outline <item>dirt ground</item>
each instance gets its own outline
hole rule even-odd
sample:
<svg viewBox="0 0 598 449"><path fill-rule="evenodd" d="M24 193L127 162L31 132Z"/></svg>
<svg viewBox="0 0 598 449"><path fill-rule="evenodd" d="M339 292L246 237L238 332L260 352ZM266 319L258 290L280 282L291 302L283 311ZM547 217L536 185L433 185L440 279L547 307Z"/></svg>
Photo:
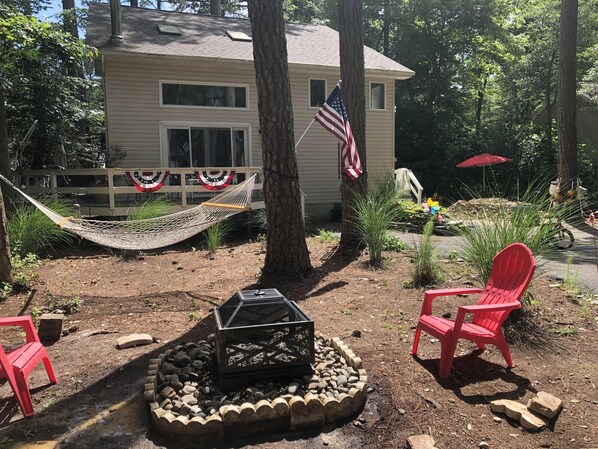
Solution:
<svg viewBox="0 0 598 449"><path fill-rule="evenodd" d="M369 268L366 254L354 259L336 253L334 244L308 239L314 271L302 281L287 281L261 287L274 287L299 304L315 322L316 329L329 336L340 336L363 360L373 390L361 415L335 428L320 429L309 434L287 435L263 435L260 441L230 443L238 448L247 445L263 448L401 448L410 434L428 433L435 437L437 449L476 448L484 440L493 448L598 448L598 307L583 307L550 280L537 275L531 287L535 304L529 325L510 347L517 368L505 371L500 353L494 347L480 354L470 342L460 343L450 379L443 381L437 378L440 345L424 333L418 359L409 355L424 292L403 287L413 268L407 253L389 253L384 269ZM103 250L70 250L70 256L44 260L31 280L32 294L12 295L0 304L1 315L31 314L48 301L82 300L81 310L67 317L64 328L73 331L48 348L60 382L50 387L42 367L30 376L36 417L24 420L6 384L0 390L0 447L11 447L15 441L59 439L62 448L178 448L184 445L157 437L146 426L141 396L148 360L178 343L195 340L213 332L212 309L240 290L255 287L265 255L262 242L236 244L218 251L212 258L188 245L127 260ZM548 429L534 435L510 420L495 421L488 402L501 397L525 402L538 391L546 391L562 399L565 408ZM439 287L465 286L472 281L463 262L441 261L445 280ZM158 339L153 345L123 350L116 349L117 337L139 332L148 333ZM457 304L472 302L473 298L447 298L435 301L435 313L456 312ZM1 334L4 343L16 334ZM351 336L356 329L362 336Z"/></svg>

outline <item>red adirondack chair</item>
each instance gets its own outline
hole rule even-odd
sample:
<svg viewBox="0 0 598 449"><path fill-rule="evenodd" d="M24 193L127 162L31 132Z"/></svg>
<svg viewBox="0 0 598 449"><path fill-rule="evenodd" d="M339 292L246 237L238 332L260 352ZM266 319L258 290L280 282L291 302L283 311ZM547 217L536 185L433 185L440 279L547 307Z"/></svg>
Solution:
<svg viewBox="0 0 598 449"><path fill-rule="evenodd" d="M411 353L416 356L421 332L423 331L439 339L441 343L441 351L439 377L444 378L449 376L455 351L460 338L475 342L482 351L488 343L498 347L509 367L514 367L508 346L501 329L502 324L511 311L521 307L520 299L532 279L536 266L536 262L529 248L521 243L515 243L506 247L494 257L491 273L487 283L483 289L473 288L434 290L426 291ZM432 303L435 298L442 296L452 296L462 294L476 294L480 292L480 297L476 305L459 307L455 321L432 315ZM464 322L465 316L473 313L473 322Z"/></svg>
<svg viewBox="0 0 598 449"><path fill-rule="evenodd" d="M41 343L33 324L31 317L27 316L19 316L21 317L0 318L0 326L18 326L22 327L26 335L26 343L22 346L11 352L6 354L1 344L0 347L0 379L7 378L16 396L23 414L26 418L34 414L31 396L28 383L28 376L40 362L44 363L50 382L53 384L57 383L57 379L45 348Z"/></svg>

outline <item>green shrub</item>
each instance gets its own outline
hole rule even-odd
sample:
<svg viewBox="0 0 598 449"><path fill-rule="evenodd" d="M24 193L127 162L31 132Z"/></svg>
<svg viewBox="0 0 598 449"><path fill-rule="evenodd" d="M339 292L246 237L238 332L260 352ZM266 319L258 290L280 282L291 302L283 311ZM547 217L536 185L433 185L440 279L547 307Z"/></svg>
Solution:
<svg viewBox="0 0 598 449"><path fill-rule="evenodd" d="M18 208L8 219L8 231L13 254L17 254L23 257L30 253L41 255L50 253L58 247L62 247L72 245L77 241L77 237L58 226L48 218L38 209L32 206L27 205ZM70 207L66 204L54 199L47 199L44 203L47 207L59 214L65 216L70 216L71 212Z"/></svg>
<svg viewBox="0 0 598 449"><path fill-rule="evenodd" d="M396 196L394 182L390 183L388 177L384 177L375 185L371 192L365 195L357 195L354 202L353 207L356 229L362 240L367 246L369 250L369 258L371 265L380 266L382 262L382 252L384 248L386 239L386 234L396 214Z"/></svg>
<svg viewBox="0 0 598 449"><path fill-rule="evenodd" d="M434 222L431 218L424 227L423 234L420 239L419 243L414 250L414 265L413 282L408 284L415 287L427 286L435 283L440 280L440 273L438 265L435 245L433 242L433 230Z"/></svg>
<svg viewBox="0 0 598 449"><path fill-rule="evenodd" d="M2 282L4 283L0 283L0 301L3 301L8 295L12 293L12 285L9 283Z"/></svg>
<svg viewBox="0 0 598 449"><path fill-rule="evenodd" d="M406 249L406 244L398 237L394 235L386 235L384 239L383 246L383 250L388 251L401 251Z"/></svg>
<svg viewBox="0 0 598 449"><path fill-rule="evenodd" d="M205 236L205 242L207 251L211 254L215 253L218 248L222 246L227 236L231 233L232 229L232 223L228 221L221 221L211 226L204 232Z"/></svg>
<svg viewBox="0 0 598 449"><path fill-rule="evenodd" d="M328 231L324 229L318 229L318 234L316 238L319 242L326 243L334 243L338 242L340 237L332 231Z"/></svg>
<svg viewBox="0 0 598 449"><path fill-rule="evenodd" d="M50 313L60 311L67 315L71 315L80 311L83 301L80 296L76 295L71 298L57 298L53 296L50 292L46 292L46 297L44 309Z"/></svg>

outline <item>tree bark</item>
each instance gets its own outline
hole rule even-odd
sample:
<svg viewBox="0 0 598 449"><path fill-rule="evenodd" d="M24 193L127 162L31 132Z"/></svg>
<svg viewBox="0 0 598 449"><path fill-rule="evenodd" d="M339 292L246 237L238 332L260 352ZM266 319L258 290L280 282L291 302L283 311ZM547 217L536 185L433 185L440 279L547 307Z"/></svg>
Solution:
<svg viewBox="0 0 598 449"><path fill-rule="evenodd" d="M13 277L10 253L10 248L7 225L7 218L5 212L2 190L0 188L0 283L13 283Z"/></svg>
<svg viewBox="0 0 598 449"><path fill-rule="evenodd" d="M210 0L210 14L213 16L222 16L222 7L221 0Z"/></svg>
<svg viewBox="0 0 598 449"><path fill-rule="evenodd" d="M390 19L391 21L390 12L390 0L384 0L384 6L383 29L383 54L388 57L390 53Z"/></svg>
<svg viewBox="0 0 598 449"><path fill-rule="evenodd" d="M73 36L79 38L76 16L75 9L75 0L62 0L63 11L64 15L64 30L69 33Z"/></svg>
<svg viewBox="0 0 598 449"><path fill-rule="evenodd" d="M576 124L576 49L578 4L578 0L562 0L562 6L560 22L559 55L559 71L557 95L557 126L558 130L557 151L557 167L561 193L565 193L571 187L571 183L576 183L577 175L577 147Z"/></svg>
<svg viewBox="0 0 598 449"><path fill-rule="evenodd" d="M481 120L483 103L485 94L485 90L487 85L488 76L484 74L484 78L482 86L477 92L476 112L475 133L478 138L481 131Z"/></svg>
<svg viewBox="0 0 598 449"><path fill-rule="evenodd" d="M10 248L7 227L7 221L4 204L4 198L10 198L8 194L11 189L6 183L0 181L0 283L4 282L9 283L13 283L12 269L10 255ZM0 82L0 173L8 179L10 179L10 161L8 143L7 121L6 110L3 86ZM4 191L8 195L3 195Z"/></svg>
<svg viewBox="0 0 598 449"><path fill-rule="evenodd" d="M11 174L10 159L8 141L8 125L7 120L5 99L3 86L0 81L0 174L9 179L11 178ZM12 199L14 195L11 188L0 180L0 191L1 189L5 200L5 210L9 211L13 211L12 203Z"/></svg>
<svg viewBox="0 0 598 449"><path fill-rule="evenodd" d="M133 7L138 8L139 6L138 0L130 0L130 6Z"/></svg>
<svg viewBox="0 0 598 449"><path fill-rule="evenodd" d="M289 275L302 277L312 270L305 238L304 224L302 215L297 163L294 145L294 125L288 68L285 30L283 18L282 0L253 0L248 3L251 20L254 59L258 99L258 106L264 168L263 192L265 201L267 222L267 251L262 275L267 276Z"/></svg>
<svg viewBox="0 0 598 449"><path fill-rule="evenodd" d="M341 246L348 248L357 248L361 240L355 225L355 218L353 210L353 203L356 196L365 194L367 190L367 170L366 159L365 78L363 40L363 5L361 0L339 0L339 30L340 60L343 98L352 129L355 142L363 168L363 174L353 181L345 175L342 176L341 193L342 209Z"/></svg>

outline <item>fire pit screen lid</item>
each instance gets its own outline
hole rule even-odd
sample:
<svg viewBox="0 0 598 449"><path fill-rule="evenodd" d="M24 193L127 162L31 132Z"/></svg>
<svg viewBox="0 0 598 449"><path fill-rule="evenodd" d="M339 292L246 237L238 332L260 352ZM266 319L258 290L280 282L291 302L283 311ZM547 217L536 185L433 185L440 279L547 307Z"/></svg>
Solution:
<svg viewBox="0 0 598 449"><path fill-rule="evenodd" d="M282 319L285 321L310 321L309 317L293 302L284 297L277 289L269 288L270 289L247 290L239 291L221 306L216 308L217 316L219 323L222 328L229 328L251 324L266 324L270 322L276 322ZM253 316L257 319L256 312L259 317L259 322L249 323L254 320L248 317ZM265 316L262 311L270 311Z"/></svg>

